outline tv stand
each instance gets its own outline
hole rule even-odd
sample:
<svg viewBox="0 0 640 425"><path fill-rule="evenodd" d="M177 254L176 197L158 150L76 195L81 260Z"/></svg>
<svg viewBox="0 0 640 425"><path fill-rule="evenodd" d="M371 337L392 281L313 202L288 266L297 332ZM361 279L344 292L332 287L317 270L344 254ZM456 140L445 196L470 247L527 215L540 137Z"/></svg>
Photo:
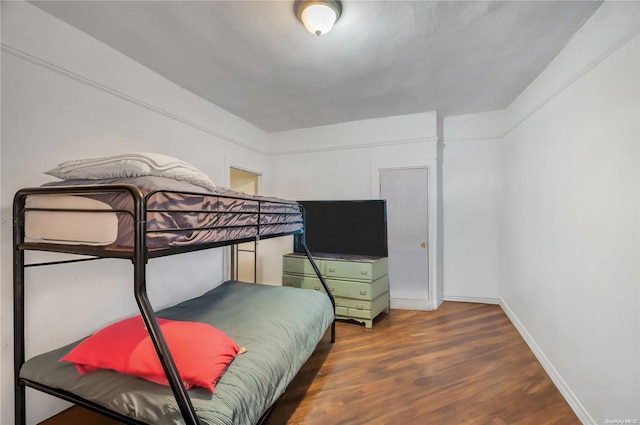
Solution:
<svg viewBox="0 0 640 425"><path fill-rule="evenodd" d="M353 320L364 324L366 328L371 328L373 324L373 319L380 314L389 312L389 294L388 257L376 257L334 254L314 254L313 257L321 273L333 295L336 303L336 318ZM283 286L287 286L324 291L324 290L309 261L304 254L290 253L283 256Z"/></svg>

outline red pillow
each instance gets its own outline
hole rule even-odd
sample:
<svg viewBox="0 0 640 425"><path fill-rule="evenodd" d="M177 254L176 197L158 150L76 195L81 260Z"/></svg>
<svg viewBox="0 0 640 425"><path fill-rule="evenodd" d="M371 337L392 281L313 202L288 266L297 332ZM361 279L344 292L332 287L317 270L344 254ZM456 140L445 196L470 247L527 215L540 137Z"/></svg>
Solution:
<svg viewBox="0 0 640 425"><path fill-rule="evenodd" d="M143 378L164 385L169 384L143 320L140 315L107 326L83 341L61 360L75 363L79 373L84 374L100 369L110 369L123 373ZM235 342L222 331L204 323L175 321L159 318L158 321L179 373L187 389L197 386L203 387L213 393L215 384L230 363L241 350Z"/></svg>

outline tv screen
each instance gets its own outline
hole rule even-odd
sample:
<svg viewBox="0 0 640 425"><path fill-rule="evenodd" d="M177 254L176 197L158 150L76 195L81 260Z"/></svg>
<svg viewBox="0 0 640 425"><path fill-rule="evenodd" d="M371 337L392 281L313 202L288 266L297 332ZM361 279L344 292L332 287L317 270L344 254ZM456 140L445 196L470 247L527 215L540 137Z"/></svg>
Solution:
<svg viewBox="0 0 640 425"><path fill-rule="evenodd" d="M388 256L387 244L386 200L339 200L337 201L299 201L304 208L306 225L305 234L307 247L314 254L331 254L354 255L384 257ZM295 237L294 242L294 251L303 254L304 250L300 243L300 237Z"/></svg>

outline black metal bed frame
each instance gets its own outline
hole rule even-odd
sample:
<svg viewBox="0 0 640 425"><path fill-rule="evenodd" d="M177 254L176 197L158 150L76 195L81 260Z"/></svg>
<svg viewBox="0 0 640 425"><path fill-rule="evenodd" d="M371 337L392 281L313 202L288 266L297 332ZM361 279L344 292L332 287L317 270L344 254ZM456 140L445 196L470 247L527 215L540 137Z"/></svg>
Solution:
<svg viewBox="0 0 640 425"><path fill-rule="evenodd" d="M246 198L208 193L153 190L145 196L137 186L128 184L111 184L91 186L59 186L22 189L15 194L13 208L13 287L14 355L15 425L26 425L26 387L30 387L81 406L124 423L138 425L143 423L108 409L98 404L69 392L44 385L20 377L20 370L25 361L25 268L110 258L130 259L134 269L134 296L186 425L200 425L187 391L184 387L147 295L146 280L146 267L148 259L226 246L262 239L291 235L298 237L313 268L329 297L335 311L335 301L306 244L304 230L304 211L300 205L302 216L302 230L273 234L261 235L261 207L263 202L278 204L276 200L249 199L258 202L258 219L255 225L236 225L174 229L200 231L222 228L255 226L257 231L255 237L162 248L148 249L146 243L146 218L148 212L192 212L212 214L247 214L243 211L177 210L163 210L147 209L147 200L158 192L236 199ZM132 215L135 239L132 249L116 249L101 247L59 244L25 242L25 215L27 211L104 212ZM69 195L93 195L101 193L123 193L130 196L133 202L133 210L99 210L44 208L26 208L25 203L28 195L62 194ZM88 258L25 264L25 251L43 251L82 255ZM335 342L335 318L331 326L331 342ZM258 423L262 424L268 417L273 405L263 415Z"/></svg>

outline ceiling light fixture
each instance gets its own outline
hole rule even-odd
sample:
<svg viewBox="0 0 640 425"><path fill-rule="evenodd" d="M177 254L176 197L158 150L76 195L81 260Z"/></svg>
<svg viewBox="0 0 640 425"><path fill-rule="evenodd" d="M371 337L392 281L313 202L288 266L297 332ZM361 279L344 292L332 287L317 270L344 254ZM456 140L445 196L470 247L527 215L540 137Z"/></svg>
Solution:
<svg viewBox="0 0 640 425"><path fill-rule="evenodd" d="M325 34L331 30L334 24L340 16L342 10L342 6L340 0L297 0L294 4L295 11L298 18L309 32L318 36Z"/></svg>

